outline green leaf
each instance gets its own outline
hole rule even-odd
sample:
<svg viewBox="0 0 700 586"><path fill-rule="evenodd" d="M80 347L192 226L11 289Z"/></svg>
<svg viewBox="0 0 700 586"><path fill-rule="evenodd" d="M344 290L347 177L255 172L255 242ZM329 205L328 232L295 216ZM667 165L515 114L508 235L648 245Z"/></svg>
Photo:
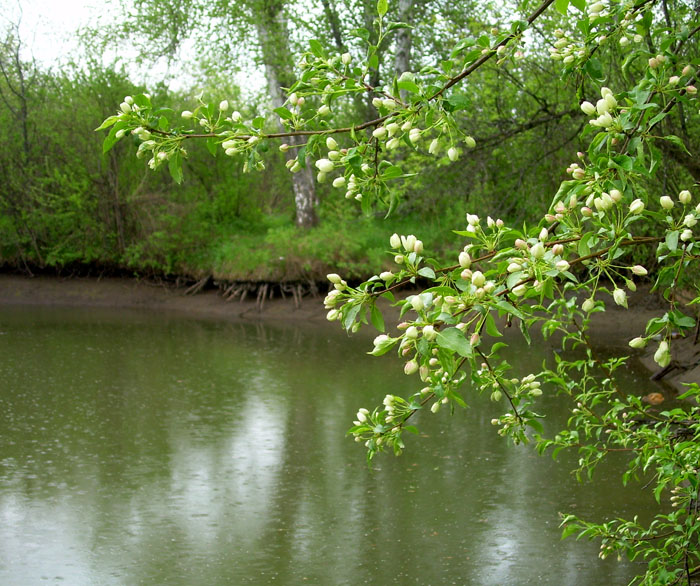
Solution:
<svg viewBox="0 0 700 586"><path fill-rule="evenodd" d="M602 65L598 59L592 57L584 64L584 69L591 78L596 81L603 81L604 77Z"/></svg>
<svg viewBox="0 0 700 586"><path fill-rule="evenodd" d="M285 107L279 107L274 109L274 112L278 114L279 117L283 119L288 120L293 118L293 116L292 112Z"/></svg>
<svg viewBox="0 0 700 586"><path fill-rule="evenodd" d="M174 181L178 184L182 183L183 178L181 158L179 154L175 154L169 159L168 164L169 171Z"/></svg>
<svg viewBox="0 0 700 586"><path fill-rule="evenodd" d="M485 329L487 334L493 337L501 337L502 335L496 326L495 321L491 313L487 313L485 320Z"/></svg>
<svg viewBox="0 0 700 586"><path fill-rule="evenodd" d="M506 313L511 314L521 320L526 320L526 316L518 309L510 303L504 299L500 298L496 302L496 306L500 309Z"/></svg>
<svg viewBox="0 0 700 586"><path fill-rule="evenodd" d="M436 339L437 345L442 348L453 351L464 357L470 357L472 354L472 348L462 332L458 328L450 327L438 333Z"/></svg>
<svg viewBox="0 0 700 586"><path fill-rule="evenodd" d="M663 119L667 116L667 112L662 111L654 116L648 123L648 128L652 127Z"/></svg>
<svg viewBox="0 0 700 586"><path fill-rule="evenodd" d="M96 127L95 131L100 131L105 129L111 126L116 123L119 119L119 116L114 115L116 116L111 116L104 120L102 124L97 128Z"/></svg>
<svg viewBox="0 0 700 586"><path fill-rule="evenodd" d="M567 15L567 11L569 3L569 0L555 0L555 6L558 12L565 16Z"/></svg>
<svg viewBox="0 0 700 586"><path fill-rule="evenodd" d="M447 111L453 111L462 110L468 108L470 104L470 101L468 97L462 94L454 94L445 99L445 102L452 108Z"/></svg>
<svg viewBox="0 0 700 586"><path fill-rule="evenodd" d="M379 59L377 54L376 53L372 55L371 56L368 61L368 64L371 69L377 69L379 65Z"/></svg>
<svg viewBox="0 0 700 586"><path fill-rule="evenodd" d="M165 132L169 131L169 120L164 116L160 116L158 122L158 128L163 131Z"/></svg>
<svg viewBox="0 0 700 586"><path fill-rule="evenodd" d="M565 526L562 532L561 540L562 539L563 540L569 537L575 533L579 530L579 526L572 524L568 524L570 525Z"/></svg>
<svg viewBox="0 0 700 586"><path fill-rule="evenodd" d="M218 152L218 145L215 137L209 137L206 141L206 145L208 150L212 156L216 156Z"/></svg>
<svg viewBox="0 0 700 586"><path fill-rule="evenodd" d="M675 135L668 135L662 138L674 144L683 150L686 154L691 155L682 139Z"/></svg>
<svg viewBox="0 0 700 586"><path fill-rule="evenodd" d="M419 94L420 90L418 86L412 81L408 80L398 81L398 89L408 91L412 93Z"/></svg>
<svg viewBox="0 0 700 586"><path fill-rule="evenodd" d="M342 322L344 329L348 330L352 327L353 323L361 308L361 304L355 304L350 307L347 312L343 318Z"/></svg>
<svg viewBox="0 0 700 586"><path fill-rule="evenodd" d="M349 34L354 37L360 38L367 42L368 41L370 37L370 33L368 29L364 28L357 28L352 30L351 30Z"/></svg>
<svg viewBox="0 0 700 586"><path fill-rule="evenodd" d="M383 332L385 331L385 325L382 313L375 304L371 306L370 319L372 324L378 331Z"/></svg>
<svg viewBox="0 0 700 586"><path fill-rule="evenodd" d="M680 234L681 233L677 230L671 231L666 234L665 240L666 244L670 251L675 251L678 246L678 242Z"/></svg>
<svg viewBox="0 0 700 586"><path fill-rule="evenodd" d="M399 29L413 29L414 27L404 22L393 22L387 25L386 31L388 32Z"/></svg>
<svg viewBox="0 0 700 586"><path fill-rule="evenodd" d="M318 58L324 58L324 53L323 46L318 40L314 39L310 39L309 44L311 52Z"/></svg>
<svg viewBox="0 0 700 586"><path fill-rule="evenodd" d="M431 279L435 279L436 275L433 269L429 267L424 267L419 270L418 270L417 274L426 278Z"/></svg>
<svg viewBox="0 0 700 586"><path fill-rule="evenodd" d="M382 17L387 13L388 9L388 0L378 0L377 5L377 12L380 17Z"/></svg>
<svg viewBox="0 0 700 586"><path fill-rule="evenodd" d="M381 178L385 180L394 179L402 176L403 172L401 168L395 165L391 165L382 172Z"/></svg>
<svg viewBox="0 0 700 586"><path fill-rule="evenodd" d="M103 142L103 154L107 153L114 145L119 139L116 135L118 131L123 129L127 127L127 122L122 120L114 124L111 129L108 135Z"/></svg>
<svg viewBox="0 0 700 586"><path fill-rule="evenodd" d="M571 4L576 8L582 12L586 11L585 10L586 5L586 1L584 0L571 0Z"/></svg>

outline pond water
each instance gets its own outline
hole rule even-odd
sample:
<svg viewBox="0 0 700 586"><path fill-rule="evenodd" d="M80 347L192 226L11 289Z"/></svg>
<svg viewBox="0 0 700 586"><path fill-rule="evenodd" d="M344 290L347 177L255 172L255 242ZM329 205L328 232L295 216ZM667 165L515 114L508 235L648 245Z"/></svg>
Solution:
<svg viewBox="0 0 700 586"><path fill-rule="evenodd" d="M377 405L386 393L413 392L419 381L404 376L396 359L368 357L372 335L351 337L324 326L221 323L144 312L0 307L0 585L66 584L77 585L359 584L596 585L624 584L641 568L625 561L599 560L595 543L560 540L557 512L572 512L597 520L654 505L651 496L637 487L623 491L614 465L599 470L597 484L577 484L564 462L537 456L531 447L514 448L496 435L490 421L499 411L486 397L468 397L469 411L422 413L416 419L424 437L407 438L408 450L402 457L379 456L373 470L366 466L363 449L344 435L359 407ZM519 352L519 359L541 362L540 349Z"/></svg>

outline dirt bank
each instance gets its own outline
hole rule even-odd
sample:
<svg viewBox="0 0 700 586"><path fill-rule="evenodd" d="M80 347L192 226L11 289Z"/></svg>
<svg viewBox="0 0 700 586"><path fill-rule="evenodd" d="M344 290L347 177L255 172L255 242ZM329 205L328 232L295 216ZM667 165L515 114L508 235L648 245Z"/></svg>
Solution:
<svg viewBox="0 0 700 586"><path fill-rule="evenodd" d="M240 320L250 321L269 320L313 323L319 326L337 328L339 324L329 324L326 320L321 296L314 297L309 295L296 302L291 296L267 300L261 310L254 296L243 300L225 301L216 289L203 290L195 295L185 295L185 289L144 281L114 278L88 278L24 277L0 274L0 305L44 305L89 307L137 308L235 321ZM619 353L636 354L627 344L630 339L643 333L645 325L651 317L663 315L664 310L657 298L646 291L640 291L630 296L628 311L611 303L606 312L595 314L591 328L591 337L595 343L609 349L619 349ZM676 366L670 370L663 380L678 389L682 389L681 382L700 382L700 346L693 343L692 337L674 340L672 346ZM641 352L640 358L652 374L660 370L653 360L656 345L652 343L646 351ZM396 323L396 312L390 312L386 323Z"/></svg>

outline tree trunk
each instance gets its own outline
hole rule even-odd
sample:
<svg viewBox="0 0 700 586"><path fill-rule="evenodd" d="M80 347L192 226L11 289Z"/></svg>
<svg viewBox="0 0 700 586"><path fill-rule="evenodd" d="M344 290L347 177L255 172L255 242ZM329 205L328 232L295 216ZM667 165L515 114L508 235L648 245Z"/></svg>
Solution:
<svg viewBox="0 0 700 586"><path fill-rule="evenodd" d="M289 87L293 81L292 70L293 66L290 56L289 39L287 23L283 10L284 4L281 0L269 0L261 3L256 25L261 47L268 88L274 108L282 107L286 99L284 87ZM318 223L316 209L318 202L312 168L307 160L306 167L292 175L296 212L296 225L305 228L312 227ZM291 145L299 144L303 142L296 137L291 137L287 142ZM293 158L297 150L292 148L287 153L287 158ZM287 129L279 122L281 133Z"/></svg>
<svg viewBox="0 0 700 586"><path fill-rule="evenodd" d="M397 29L396 40L395 63L395 73L398 78L403 73L410 70L410 62L412 39L411 28ZM399 0L398 10L399 10L398 18L400 22L406 22L410 25L413 0ZM406 101L408 94L407 90L400 90L400 96L402 101Z"/></svg>

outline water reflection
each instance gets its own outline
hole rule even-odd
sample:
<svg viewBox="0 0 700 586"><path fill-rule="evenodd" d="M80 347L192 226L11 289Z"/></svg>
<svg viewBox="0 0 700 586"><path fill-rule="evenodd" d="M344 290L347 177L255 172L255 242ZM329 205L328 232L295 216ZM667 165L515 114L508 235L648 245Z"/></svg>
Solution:
<svg viewBox="0 0 700 586"><path fill-rule="evenodd" d="M625 582L632 572L629 564L598 560L595 545L559 540L557 512L574 510L595 518L643 505L649 495L640 491L622 493L614 471L602 470L602 488L596 493L575 483L565 468L525 447L513 449L496 435L490 421L497 409L484 398L472 397L470 412L417 417L426 439L410 439L410 452L402 458L381 458L375 471L367 470L361 449L343 435L358 406L376 404L385 393L404 392L409 380L387 361L366 356L368 337L351 338L327 328L232 324L170 318L137 312L17 309L0 311L0 357L0 584L68 583L73 584L563 584L591 586Z"/></svg>

